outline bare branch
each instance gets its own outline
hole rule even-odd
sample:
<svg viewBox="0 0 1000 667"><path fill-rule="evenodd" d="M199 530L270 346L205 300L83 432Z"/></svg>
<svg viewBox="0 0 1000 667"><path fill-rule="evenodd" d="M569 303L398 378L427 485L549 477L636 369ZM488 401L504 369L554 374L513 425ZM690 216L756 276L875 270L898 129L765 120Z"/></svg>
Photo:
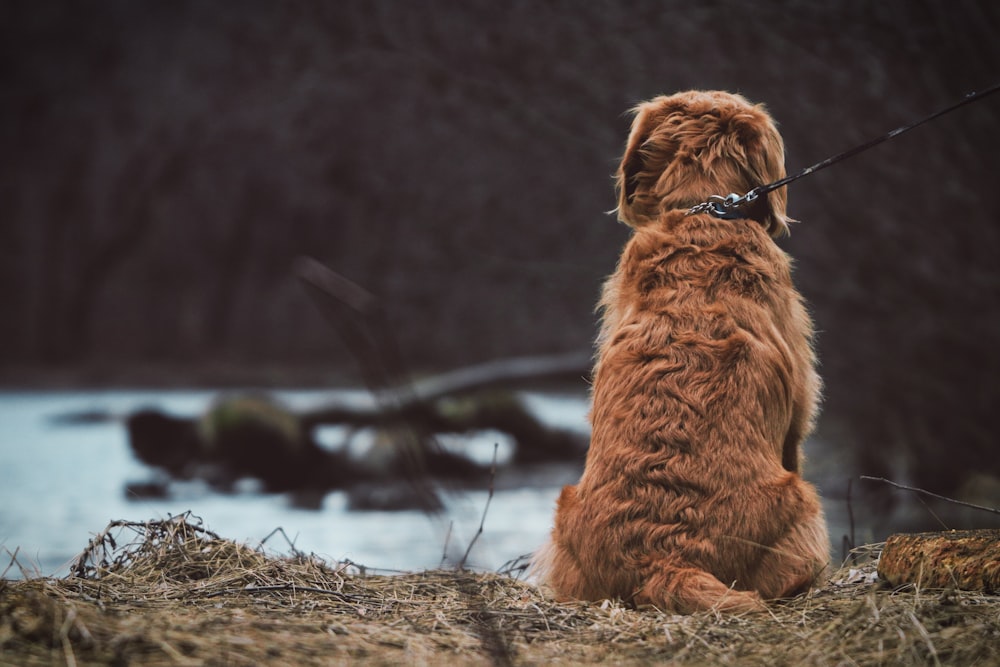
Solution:
<svg viewBox="0 0 1000 667"><path fill-rule="evenodd" d="M954 504L969 507L975 509L993 513L1000 514L1000 509L992 508L950 498L918 488L900 484L884 478L862 475L859 479L869 481L879 481L900 489L922 494Z"/></svg>
<svg viewBox="0 0 1000 667"><path fill-rule="evenodd" d="M480 524L476 533L471 540L461 560L458 564L458 570L464 569L468 558L474 545L483 533L487 513L494 494L494 485L497 463L497 459L498 443L495 443L492 463L490 473L490 481L487 498L482 515Z"/></svg>

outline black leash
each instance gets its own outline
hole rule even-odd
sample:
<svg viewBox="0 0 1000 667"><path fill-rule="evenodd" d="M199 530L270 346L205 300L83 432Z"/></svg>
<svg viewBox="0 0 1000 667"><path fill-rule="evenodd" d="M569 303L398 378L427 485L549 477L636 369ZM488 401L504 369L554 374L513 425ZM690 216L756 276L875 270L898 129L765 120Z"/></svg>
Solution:
<svg viewBox="0 0 1000 667"><path fill-rule="evenodd" d="M1000 90L1000 81L990 87L980 91L969 93L959 101L911 124L900 127L872 140L806 168L797 173L769 184L755 187L742 196L732 193L726 196L712 195L704 202L697 205L688 210L687 215L708 212L720 218L729 218L740 217L737 212L740 207L755 200L760 196L864 151L961 107L983 98Z"/></svg>

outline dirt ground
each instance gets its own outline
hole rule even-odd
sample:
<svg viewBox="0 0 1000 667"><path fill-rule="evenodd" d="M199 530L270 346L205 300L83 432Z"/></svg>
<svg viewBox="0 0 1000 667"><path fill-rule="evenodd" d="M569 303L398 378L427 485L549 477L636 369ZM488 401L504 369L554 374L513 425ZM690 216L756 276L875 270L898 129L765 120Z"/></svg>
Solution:
<svg viewBox="0 0 1000 667"><path fill-rule="evenodd" d="M14 553L0 583L0 665L215 665L458 664L534 665L539 664L833 665L1000 665L1000 596L951 589L930 590L911 585L895 589L878 580L875 568L878 545L858 551L858 564L835 571L831 579L805 596L772 605L768 613L732 616L709 612L686 616L667 615L654 609L633 609L618 602L558 604L518 577L517 565L502 573L443 570L394 575L372 574L356 563L329 563L301 552L279 555L221 538L183 515L162 522L113 522L86 547L67 578L5 578L20 566Z"/></svg>

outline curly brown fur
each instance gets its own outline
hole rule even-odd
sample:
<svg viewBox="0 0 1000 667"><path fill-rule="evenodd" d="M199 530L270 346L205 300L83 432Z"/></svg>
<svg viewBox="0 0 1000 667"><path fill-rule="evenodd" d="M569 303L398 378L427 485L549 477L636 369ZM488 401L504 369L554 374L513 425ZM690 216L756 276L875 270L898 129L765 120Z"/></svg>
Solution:
<svg viewBox="0 0 1000 667"><path fill-rule="evenodd" d="M791 281L790 261L771 239L787 231L784 188L760 199L745 219L723 220L707 214L686 216L686 209L711 195L745 191L784 176L782 141L768 113L739 96L720 92L689 92L655 99L639 106L618 175L619 218L635 230L602 294L603 321L593 387L592 440L583 477L577 485L563 488L550 541L534 559L534 571L561 599L619 598L683 613L712 608L734 611L761 609L763 600L791 596L807 589L826 568L830 546L817 491L800 477L801 444L812 428L819 394L809 315Z"/></svg>

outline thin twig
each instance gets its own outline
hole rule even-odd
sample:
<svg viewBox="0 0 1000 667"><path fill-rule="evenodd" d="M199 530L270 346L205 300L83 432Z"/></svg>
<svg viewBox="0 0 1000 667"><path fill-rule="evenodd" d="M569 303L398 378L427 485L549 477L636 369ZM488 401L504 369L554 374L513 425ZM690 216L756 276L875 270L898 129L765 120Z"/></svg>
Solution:
<svg viewBox="0 0 1000 667"><path fill-rule="evenodd" d="M367 600L363 597L344 593L337 591L315 587L305 586L294 584L280 584L278 585L250 586L239 588L230 588L204 593L202 597L209 598L227 595L247 593L276 592L312 593L330 596L344 602L362 602Z"/></svg>
<svg viewBox="0 0 1000 667"><path fill-rule="evenodd" d="M924 641L933 659L934 663L937 667L941 665L936 648L928 631L920 622L914 613L911 611L908 613L909 619L918 632L921 637Z"/></svg>
<svg viewBox="0 0 1000 667"><path fill-rule="evenodd" d="M305 553L296 548L295 543L287 534L282 527L278 526L267 535L262 540L261 538L258 549L262 549L265 543L272 537L277 534L281 534L284 538L293 556L297 558L303 559L306 557Z"/></svg>
<svg viewBox="0 0 1000 667"><path fill-rule="evenodd" d="M493 458L490 471L490 480L487 500L485 504L479 527L476 533L471 540L462 558L457 567L460 571L464 569L468 558L475 543L484 531L485 519L492 499L494 494L494 486L497 463L497 456L499 443L494 443L494 449Z"/></svg>
<svg viewBox="0 0 1000 667"><path fill-rule="evenodd" d="M405 406L419 405L388 316L379 298L364 288L312 258L302 257L296 260L295 271L300 280L309 288L309 294L348 347L358 364L365 384L375 399L380 415L403 415L402 429L396 432L396 452L404 466L407 481L418 495L422 510L429 515L435 515L443 506L436 490L430 483L427 467L427 455L441 449L432 434L425 435L406 419Z"/></svg>
<svg viewBox="0 0 1000 667"><path fill-rule="evenodd" d="M447 532L445 537L444 544L441 561L439 567L443 567L447 559L448 553L448 549L454 525L454 520L450 520L449 523Z"/></svg>
<svg viewBox="0 0 1000 667"><path fill-rule="evenodd" d="M504 563L497 571L498 574L512 577L516 579L520 577L529 567L533 553L529 552L515 557Z"/></svg>
<svg viewBox="0 0 1000 667"><path fill-rule="evenodd" d="M855 525L852 501L852 480L849 478L847 482L847 492L846 501L849 524L849 535L844 536L842 551L842 562L846 563L848 556L852 555L852 563L856 564L857 560L853 553L855 546Z"/></svg>
<svg viewBox="0 0 1000 667"><path fill-rule="evenodd" d="M76 612L75 608L71 606L67 612L59 633L61 644L63 649L64 657L67 667L76 667L77 663L69 636L69 633L76 620Z"/></svg>
<svg viewBox="0 0 1000 667"><path fill-rule="evenodd" d="M855 535L855 523L852 500L852 480L848 478L847 501L847 506L849 518L850 536L850 544L852 550L856 546Z"/></svg>
<svg viewBox="0 0 1000 667"><path fill-rule="evenodd" d="M4 550L10 557L10 561L3 571L0 574L0 580L6 579L8 571L16 564L20 565L17 561L17 555L19 551L20 547L15 547L14 553L5 548Z"/></svg>
<svg viewBox="0 0 1000 667"><path fill-rule="evenodd" d="M942 500L951 503L997 514L1000 514L1000 509L992 508L950 498L918 488L905 485L880 477L867 476L863 475L859 478L868 481L879 481L900 489L922 494Z"/></svg>
<svg viewBox="0 0 1000 667"><path fill-rule="evenodd" d="M926 501L918 495L917 499L923 506L932 517L941 525L942 529L946 531L950 529L948 525L937 515Z"/></svg>

